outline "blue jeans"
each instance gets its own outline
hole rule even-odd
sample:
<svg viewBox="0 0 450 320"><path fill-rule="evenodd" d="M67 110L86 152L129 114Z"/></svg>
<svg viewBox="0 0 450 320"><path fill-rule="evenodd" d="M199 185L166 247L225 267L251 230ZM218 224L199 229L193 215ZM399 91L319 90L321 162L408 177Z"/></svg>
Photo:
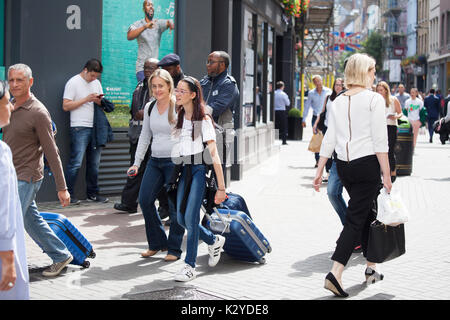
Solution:
<svg viewBox="0 0 450 320"><path fill-rule="evenodd" d="M209 230L204 227L200 224L200 211L202 202L205 192L205 166L201 164L199 165L192 165L192 180L191 187L187 201L186 209L184 215L180 211L181 203L183 198L185 185L186 167L183 167L182 174L179 182L177 196L177 211L178 223L187 230L187 244L185 262L195 269L199 238L209 245L215 244L215 235Z"/></svg>
<svg viewBox="0 0 450 320"><path fill-rule="evenodd" d="M167 237L163 226L155 205L155 201L157 196L164 184L168 182L172 174L175 165L170 158L157 158L151 157L148 163L143 176L139 194L139 202L144 216L146 233L149 249L154 250L168 249L168 254L180 257L182 252L181 247L184 234L184 229L177 222L177 217L175 208L171 201L169 201L169 214L171 222L169 232L169 236Z"/></svg>
<svg viewBox="0 0 450 320"><path fill-rule="evenodd" d="M40 188L43 180L38 181L34 183L18 180L18 192L22 208L24 225L25 229L30 236L55 263L61 262L68 259L71 255L64 243L60 240L39 213L35 200L36 195Z"/></svg>
<svg viewBox="0 0 450 320"><path fill-rule="evenodd" d="M97 195L99 191L98 184L98 176L101 152L101 148L94 148L91 142L93 132L93 128L85 127L70 127L71 147L71 152L69 161L66 172L66 180L68 191L73 198L74 194L74 189L80 167L81 167L84 155L86 154L86 178L87 194L88 196Z"/></svg>
<svg viewBox="0 0 450 320"><path fill-rule="evenodd" d="M347 209L347 205L342 196L343 186L337 172L336 161L332 160L332 165L330 169L330 174L328 179L327 190L329 200L333 207L337 213L343 226L345 223L346 213Z"/></svg>

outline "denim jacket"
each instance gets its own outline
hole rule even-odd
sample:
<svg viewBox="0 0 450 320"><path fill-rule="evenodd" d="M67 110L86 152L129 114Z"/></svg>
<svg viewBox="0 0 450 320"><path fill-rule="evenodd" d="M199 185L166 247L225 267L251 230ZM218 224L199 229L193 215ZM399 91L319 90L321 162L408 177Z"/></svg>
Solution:
<svg viewBox="0 0 450 320"><path fill-rule="evenodd" d="M108 120L104 112L110 112L114 111L114 104L107 100L103 98L101 101L101 106L94 104L94 131L92 137L92 143L95 148L102 147L106 146L107 143L113 141L114 137L112 129Z"/></svg>

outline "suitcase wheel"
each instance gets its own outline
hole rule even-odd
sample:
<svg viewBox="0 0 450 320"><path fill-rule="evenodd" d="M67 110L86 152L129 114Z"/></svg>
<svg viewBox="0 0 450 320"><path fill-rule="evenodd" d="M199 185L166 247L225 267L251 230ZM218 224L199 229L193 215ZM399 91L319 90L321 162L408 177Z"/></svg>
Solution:
<svg viewBox="0 0 450 320"><path fill-rule="evenodd" d="M96 257L96 253L92 250L88 256L90 258L94 259Z"/></svg>
<svg viewBox="0 0 450 320"><path fill-rule="evenodd" d="M262 258L258 261L260 265L261 264L266 264L266 260L264 257Z"/></svg>
<svg viewBox="0 0 450 320"><path fill-rule="evenodd" d="M81 266L84 268L86 268L86 269L90 267L90 262L88 261L84 261Z"/></svg>

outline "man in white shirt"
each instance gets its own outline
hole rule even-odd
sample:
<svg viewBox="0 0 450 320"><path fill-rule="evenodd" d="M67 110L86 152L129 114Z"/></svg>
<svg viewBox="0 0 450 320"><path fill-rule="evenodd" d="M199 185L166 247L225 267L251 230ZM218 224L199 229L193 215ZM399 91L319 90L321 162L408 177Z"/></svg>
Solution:
<svg viewBox="0 0 450 320"><path fill-rule="evenodd" d="M66 179L68 190L71 196L71 204L79 204L81 201L74 197L74 189L79 169L81 166L83 158L86 152L86 173L87 199L91 201L102 202L107 202L109 199L99 195L98 180L98 173L100 161L101 149L94 146L92 141L94 122L94 103L100 105L102 97L104 96L101 84L97 78L101 75L103 67L100 61L96 59L91 59L85 65L82 72L72 77L66 84L63 97L63 111L70 111L70 122L71 152L70 158L66 172Z"/></svg>
<svg viewBox="0 0 450 320"><path fill-rule="evenodd" d="M288 95L284 91L284 84L281 80L276 83L276 90L274 94L274 99L275 121L275 127L280 130L280 136L283 145L287 145L286 139L287 137L287 120L286 107L290 105L290 101Z"/></svg>
<svg viewBox="0 0 450 320"><path fill-rule="evenodd" d="M309 91L308 95L308 99L305 104L304 108L302 125L306 128L306 119L308 115L310 107L313 111L312 122L312 128L314 125L318 115L320 115L324 105L326 97L332 93L332 91L330 88L323 86L322 77L319 75L314 75L312 78L315 88ZM315 166L316 168L319 158L319 153L315 153L315 158L316 162Z"/></svg>

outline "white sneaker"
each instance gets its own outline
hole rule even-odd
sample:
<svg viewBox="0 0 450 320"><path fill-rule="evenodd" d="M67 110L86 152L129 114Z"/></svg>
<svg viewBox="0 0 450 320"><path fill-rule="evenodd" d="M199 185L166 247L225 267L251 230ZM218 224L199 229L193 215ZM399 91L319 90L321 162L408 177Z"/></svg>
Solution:
<svg viewBox="0 0 450 320"><path fill-rule="evenodd" d="M220 235L217 235L216 238L215 242L213 245L209 245L208 247L209 255L210 255L208 263L209 266L212 267L216 266L220 259L221 253L221 251L224 245L226 238Z"/></svg>
<svg viewBox="0 0 450 320"><path fill-rule="evenodd" d="M181 271L175 275L175 281L183 282L187 282L192 280L196 278L197 274L195 270L195 268L191 267L189 264L185 264L185 265Z"/></svg>

